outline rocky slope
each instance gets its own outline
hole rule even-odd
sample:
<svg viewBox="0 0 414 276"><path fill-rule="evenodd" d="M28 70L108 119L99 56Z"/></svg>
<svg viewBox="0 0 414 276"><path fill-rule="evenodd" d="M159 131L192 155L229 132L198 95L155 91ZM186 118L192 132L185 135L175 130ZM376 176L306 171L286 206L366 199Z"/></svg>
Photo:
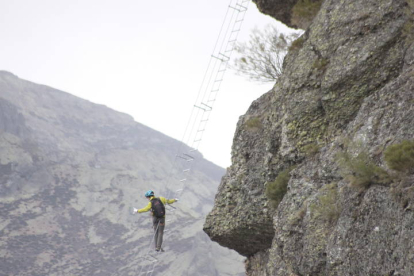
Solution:
<svg viewBox="0 0 414 276"><path fill-rule="evenodd" d="M318 7L313 14L302 14L305 18L301 21L306 31L291 47L284 63L284 72L272 90L255 101L245 115L239 120L232 148L232 163L220 185L213 209L207 217L204 227L210 238L248 257L246 273L252 275L414 275L414 83L414 2L410 0L302 1L256 0L258 8L293 27L298 25L288 19L301 14L309 4L313 8ZM389 149L392 144L402 148L400 143L405 140L412 146L404 150L411 153L411 159L404 159L400 156L394 161L386 157L398 151ZM267 188L287 184L285 193L278 190L277 195L283 198L277 207L277 199L265 196ZM283 176L289 175L285 183Z"/></svg>
<svg viewBox="0 0 414 276"><path fill-rule="evenodd" d="M131 215L131 207L143 207L148 203L142 194L150 188L165 196L174 197L177 189L183 188L178 171L182 171L184 165L176 161L175 155L190 150L179 142L136 122L129 116L78 98L58 90L19 79L11 73L0 71L0 275L138 275L139 271L148 271L152 265L151 261L143 258L150 248L151 233L151 219L148 214ZM212 206L214 194L224 170L203 159L201 154L191 153L197 158L187 176L186 189L179 194L181 201L176 204L176 210L170 210L164 247L167 251L159 258L154 275L233 275L243 273L243 264L240 256L211 242L201 229L205 216Z"/></svg>

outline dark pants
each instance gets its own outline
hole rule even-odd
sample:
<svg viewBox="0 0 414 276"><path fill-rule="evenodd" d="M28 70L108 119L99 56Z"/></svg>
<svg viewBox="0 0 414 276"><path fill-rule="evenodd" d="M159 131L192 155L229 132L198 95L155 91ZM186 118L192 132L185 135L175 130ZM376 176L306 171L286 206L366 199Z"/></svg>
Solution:
<svg viewBox="0 0 414 276"><path fill-rule="evenodd" d="M163 234L165 226L165 217L163 218L159 218L153 217L153 221L154 237L154 244L156 249L160 249L162 245L163 239Z"/></svg>

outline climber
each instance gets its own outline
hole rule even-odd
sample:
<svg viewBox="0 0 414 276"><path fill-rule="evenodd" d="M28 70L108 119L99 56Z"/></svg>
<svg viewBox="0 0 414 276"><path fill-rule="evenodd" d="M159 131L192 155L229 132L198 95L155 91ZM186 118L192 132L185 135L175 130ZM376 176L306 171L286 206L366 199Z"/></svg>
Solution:
<svg viewBox="0 0 414 276"><path fill-rule="evenodd" d="M145 196L149 201L148 205L142 209L138 209L134 208L134 213L141 213L146 212L151 210L153 218L154 240L155 245L155 249L157 252L161 251L161 252L165 251L161 248L163 240L163 234L165 226L165 204L171 204L178 201L178 198L172 199L167 199L163 197L156 198L153 191L151 189L145 193Z"/></svg>

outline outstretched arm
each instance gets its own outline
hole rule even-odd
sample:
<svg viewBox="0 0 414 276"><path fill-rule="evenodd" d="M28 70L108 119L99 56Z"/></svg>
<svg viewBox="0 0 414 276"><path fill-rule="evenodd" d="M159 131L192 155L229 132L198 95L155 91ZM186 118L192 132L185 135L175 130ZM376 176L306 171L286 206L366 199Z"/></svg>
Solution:
<svg viewBox="0 0 414 276"><path fill-rule="evenodd" d="M141 213L149 211L151 208L151 202L149 202L147 206L141 209L139 209L138 208L137 213Z"/></svg>
<svg viewBox="0 0 414 276"><path fill-rule="evenodd" d="M179 200L177 199L168 199L167 202L169 204L171 204Z"/></svg>
<svg viewBox="0 0 414 276"><path fill-rule="evenodd" d="M160 198L164 205L165 204L171 204L179 200L177 199L167 199L163 197L160 197Z"/></svg>

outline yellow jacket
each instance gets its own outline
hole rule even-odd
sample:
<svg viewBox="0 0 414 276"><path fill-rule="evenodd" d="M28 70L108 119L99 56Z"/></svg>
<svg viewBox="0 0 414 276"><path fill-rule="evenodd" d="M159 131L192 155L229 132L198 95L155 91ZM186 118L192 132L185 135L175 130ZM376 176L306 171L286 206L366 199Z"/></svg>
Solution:
<svg viewBox="0 0 414 276"><path fill-rule="evenodd" d="M146 212L150 211L152 206L151 201L154 197L154 196L150 198L150 201L147 206L143 208L138 210L137 212L140 213ZM171 204L177 201L174 199L167 199L163 197L159 197L160 201L161 200L164 205L167 204Z"/></svg>

